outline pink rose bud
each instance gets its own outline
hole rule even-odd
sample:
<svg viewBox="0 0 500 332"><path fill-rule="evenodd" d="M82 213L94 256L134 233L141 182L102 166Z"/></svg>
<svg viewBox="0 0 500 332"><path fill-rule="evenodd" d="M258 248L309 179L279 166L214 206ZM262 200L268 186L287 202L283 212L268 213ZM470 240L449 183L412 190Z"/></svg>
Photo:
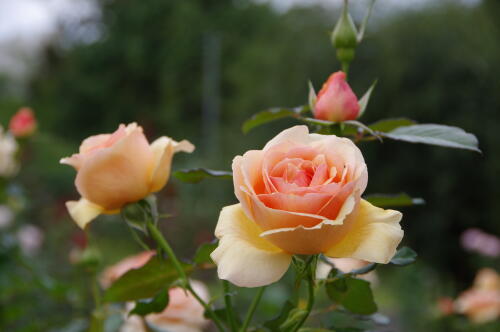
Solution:
<svg viewBox="0 0 500 332"><path fill-rule="evenodd" d="M29 136L33 134L37 127L37 122L32 109L27 107L22 107L24 108L19 109L17 113L11 118L9 125L9 129L12 134L16 137L25 137Z"/></svg>
<svg viewBox="0 0 500 332"><path fill-rule="evenodd" d="M340 122L348 120L355 120L358 116L361 109L356 96L345 79L347 75L343 72L339 71L331 75L318 94L313 112L316 119L325 120L336 122Z"/></svg>

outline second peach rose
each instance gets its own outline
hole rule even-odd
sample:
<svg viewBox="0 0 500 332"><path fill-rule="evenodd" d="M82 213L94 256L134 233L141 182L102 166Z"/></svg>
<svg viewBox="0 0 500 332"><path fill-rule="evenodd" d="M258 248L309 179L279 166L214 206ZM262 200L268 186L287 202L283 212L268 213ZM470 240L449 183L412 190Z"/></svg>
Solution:
<svg viewBox="0 0 500 332"><path fill-rule="evenodd" d="M111 214L118 213L125 204L139 201L151 193L161 190L166 184L170 174L171 164L174 153L181 151L190 152L194 151L194 146L187 141L177 142L165 136L161 137L149 144L141 127L133 123L126 126L122 124L114 133L91 136L83 141L77 154L61 159L61 163L73 166L77 172L75 183L76 187L82 198L78 201L72 201L65 203L72 217L82 229L91 221L101 213Z"/></svg>

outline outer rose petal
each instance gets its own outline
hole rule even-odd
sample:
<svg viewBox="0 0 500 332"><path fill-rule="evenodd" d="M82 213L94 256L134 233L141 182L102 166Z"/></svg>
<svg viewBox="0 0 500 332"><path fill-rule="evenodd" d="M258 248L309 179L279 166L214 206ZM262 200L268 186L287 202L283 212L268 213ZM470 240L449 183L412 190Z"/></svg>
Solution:
<svg viewBox="0 0 500 332"><path fill-rule="evenodd" d="M325 255L332 257L347 257L361 259L366 261L387 264L394 255L396 249L402 238L404 233L399 224L402 217L400 212L393 210L385 210L374 206L365 200L361 200L359 206L357 215L350 230L342 240L325 252Z"/></svg>
<svg viewBox="0 0 500 332"><path fill-rule="evenodd" d="M121 208L124 204L137 201L149 194L151 162L153 157L148 143L141 130L136 129L111 147L95 151L89 156L85 158L77 175L75 183L79 192L82 196L90 201L103 207L107 210L113 210Z"/></svg>
<svg viewBox="0 0 500 332"><path fill-rule="evenodd" d="M190 153L194 151L195 147L189 142L185 140L177 142L167 137L163 136L154 141L150 146L153 154L153 166L150 192L156 192L162 189L165 185L170 175L173 153L182 151Z"/></svg>
<svg viewBox="0 0 500 332"><path fill-rule="evenodd" d="M84 229L87 224L99 215L104 212L103 208L89 201L82 197L79 201L70 201L66 202L66 206L72 218L73 218L80 228Z"/></svg>
<svg viewBox="0 0 500 332"><path fill-rule="evenodd" d="M317 140L324 139L324 135L310 135L308 127L305 125L298 125L293 127L292 127L283 131L276 136L272 139L264 146L263 150L265 151L272 147L281 143L289 142L295 144L308 144Z"/></svg>
<svg viewBox="0 0 500 332"><path fill-rule="evenodd" d="M355 193L346 199L335 220L330 220L326 219L312 227L305 227L301 225L294 227L282 228L269 230L259 235L271 242L278 247L288 252L295 254L316 254L324 252L330 248L333 243L339 242L342 237L351 227L353 217L356 213L355 209L356 203Z"/></svg>
<svg viewBox="0 0 500 332"><path fill-rule="evenodd" d="M240 204L227 206L222 209L215 232L216 237L220 239L219 245L213 252L211 256L218 266L218 275L220 279L228 280L240 287L257 287L270 284L280 279L286 273L291 261L292 255L283 251L265 239L259 237L261 231L257 225L246 216Z"/></svg>

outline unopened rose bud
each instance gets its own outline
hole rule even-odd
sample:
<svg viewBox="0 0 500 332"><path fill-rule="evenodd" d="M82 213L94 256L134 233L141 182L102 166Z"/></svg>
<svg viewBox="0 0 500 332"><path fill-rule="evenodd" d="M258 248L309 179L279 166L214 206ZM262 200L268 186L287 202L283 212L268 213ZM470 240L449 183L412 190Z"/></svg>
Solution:
<svg viewBox="0 0 500 332"><path fill-rule="evenodd" d="M340 122L348 120L355 120L358 116L361 109L356 96L346 81L346 73L339 71L331 75L318 94L313 113L316 119L326 120L336 122Z"/></svg>
<svg viewBox="0 0 500 332"><path fill-rule="evenodd" d="M12 134L16 137L26 137L32 135L35 131L37 127L37 122L33 112L31 108L24 107L19 110L11 119L9 125L9 129Z"/></svg>
<svg viewBox="0 0 500 332"><path fill-rule="evenodd" d="M337 57L340 62L347 65L353 60L355 52L358 42L358 33L355 25L350 15L348 9L348 5L346 1L341 15L331 35L331 39L334 46L337 50Z"/></svg>

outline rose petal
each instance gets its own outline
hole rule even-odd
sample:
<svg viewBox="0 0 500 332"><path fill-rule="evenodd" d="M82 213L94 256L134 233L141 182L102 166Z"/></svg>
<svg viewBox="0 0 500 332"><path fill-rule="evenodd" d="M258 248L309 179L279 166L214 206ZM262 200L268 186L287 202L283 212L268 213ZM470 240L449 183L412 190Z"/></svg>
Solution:
<svg viewBox="0 0 500 332"><path fill-rule="evenodd" d="M177 142L168 137L164 136L157 139L150 145L153 156L153 168L150 192L156 192L162 189L167 182L170 175L173 154L177 152L186 152L190 153L194 151L195 147L189 141L185 140Z"/></svg>
<svg viewBox="0 0 500 332"><path fill-rule="evenodd" d="M101 135L97 135L91 136L85 139L80 146L79 151L79 153L86 153L91 151L99 147L104 147L105 143L109 141L112 135L110 134L99 134ZM120 129L121 129L123 125L121 125L117 132L121 132ZM124 130L124 126L123 129L123 134L125 134ZM115 137L116 139L116 135L115 133Z"/></svg>
<svg viewBox="0 0 500 332"><path fill-rule="evenodd" d="M66 202L66 206L73 220L77 223L80 228L84 229L88 223L104 212L103 208L89 201L82 197L79 201L70 201Z"/></svg>
<svg viewBox="0 0 500 332"><path fill-rule="evenodd" d="M291 227L295 227L300 225L311 226L315 225L328 218L326 218L320 215L274 209L266 206L256 195L251 195L244 187L240 187L239 193L243 196L240 200L243 206L248 205L245 211L250 218L255 221L258 226L264 231L275 229Z"/></svg>
<svg viewBox="0 0 500 332"><path fill-rule="evenodd" d="M336 172L337 180L341 179L344 172L344 169L347 165L347 173L344 178L348 181L360 180L356 188L356 189L363 193L366 188L368 177L367 168L362 154L358 147L349 139L330 135L330 136L314 143L314 147L322 154L324 154L330 167L336 167ZM311 136L318 135L316 134L311 134Z"/></svg>
<svg viewBox="0 0 500 332"><path fill-rule="evenodd" d="M268 240L280 248L288 252L295 254L315 254L324 252L330 248L332 244L340 241L343 235L350 227L352 217L352 213L356 205L356 199L354 194L347 198L335 220L324 220L311 227L307 227L300 225L295 227L277 228L263 232L260 236Z"/></svg>
<svg viewBox="0 0 500 332"><path fill-rule="evenodd" d="M309 130L307 126L303 125L299 125L290 128L283 131L272 139L264 146L263 150L265 151L269 149L273 146L283 143L296 144L302 144L300 145L308 144L317 140L324 139L324 135L315 135L309 134Z"/></svg>
<svg viewBox="0 0 500 332"><path fill-rule="evenodd" d="M302 196L275 192L276 193L258 195L259 200L264 203L267 207L279 210L283 210L292 212L296 212L313 214L317 214L323 206L329 202L331 195L319 193L308 193Z"/></svg>
<svg viewBox="0 0 500 332"><path fill-rule="evenodd" d="M153 156L148 143L140 128L137 128L110 147L97 150L85 158L75 180L76 186L81 196L96 204L101 206L108 210L113 210L121 208L124 204L137 201L145 197L149 192L152 157Z"/></svg>
<svg viewBox="0 0 500 332"><path fill-rule="evenodd" d="M291 255L283 251L258 235L262 232L257 225L246 216L240 204L236 204L222 209L215 232L216 237L220 239L218 246L211 256L218 266L218 274L220 279L228 280L239 287L258 287L270 284L278 280L284 275L288 268L291 261Z"/></svg>
<svg viewBox="0 0 500 332"><path fill-rule="evenodd" d="M324 254L330 257L346 257L355 258L377 263L388 263L395 253L398 245L402 239L404 233L399 223L403 215L399 211L391 210L385 210L374 206L365 200L361 200L359 206L357 215L350 230L342 240L331 247Z"/></svg>

